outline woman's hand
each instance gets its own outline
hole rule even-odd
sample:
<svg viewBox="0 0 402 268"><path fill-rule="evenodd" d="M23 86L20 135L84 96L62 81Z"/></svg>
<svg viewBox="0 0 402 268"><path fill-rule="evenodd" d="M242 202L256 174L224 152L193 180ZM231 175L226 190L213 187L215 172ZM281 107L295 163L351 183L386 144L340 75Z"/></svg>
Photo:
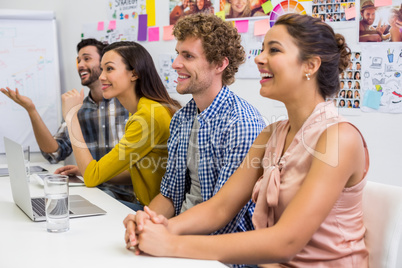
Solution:
<svg viewBox="0 0 402 268"><path fill-rule="evenodd" d="M80 171L77 166L73 165L68 165L63 167L62 167L55 170L54 174L69 175L75 175L82 176L81 172Z"/></svg>
<svg viewBox="0 0 402 268"><path fill-rule="evenodd" d="M63 117L66 122L72 118L82 106L84 97L84 92L82 88L81 92L79 92L75 89L72 90L67 92L62 95L62 111Z"/></svg>
<svg viewBox="0 0 402 268"><path fill-rule="evenodd" d="M139 238L138 235L142 233L147 221L151 221L156 224L160 224L166 227L168 226L168 219L162 215L158 215L153 211L146 206L145 206L143 211L137 211L136 214L130 214L124 219L123 223L126 229L125 234L125 238L126 248L135 248L135 254L138 255L140 254L140 250L138 246L139 242Z"/></svg>
<svg viewBox="0 0 402 268"><path fill-rule="evenodd" d="M177 244L175 241L176 236L171 234L168 230L165 225L161 224L155 224L150 220L146 220L142 231L138 235L138 247L141 251L154 256L159 256L172 257L174 253L175 248Z"/></svg>

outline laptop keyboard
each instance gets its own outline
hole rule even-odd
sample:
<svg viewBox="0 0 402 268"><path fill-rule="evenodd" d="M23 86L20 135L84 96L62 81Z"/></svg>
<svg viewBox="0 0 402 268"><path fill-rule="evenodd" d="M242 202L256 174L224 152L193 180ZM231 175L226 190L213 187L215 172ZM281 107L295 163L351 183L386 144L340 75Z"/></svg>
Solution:
<svg viewBox="0 0 402 268"><path fill-rule="evenodd" d="M37 215L41 217L42 216L46 216L45 207L45 199L43 198L33 198L32 200L31 198L33 210Z"/></svg>
<svg viewBox="0 0 402 268"><path fill-rule="evenodd" d="M45 198L32 198L31 201L33 210L39 217L46 216L45 202ZM69 211L69 215L70 215L74 214L70 209Z"/></svg>

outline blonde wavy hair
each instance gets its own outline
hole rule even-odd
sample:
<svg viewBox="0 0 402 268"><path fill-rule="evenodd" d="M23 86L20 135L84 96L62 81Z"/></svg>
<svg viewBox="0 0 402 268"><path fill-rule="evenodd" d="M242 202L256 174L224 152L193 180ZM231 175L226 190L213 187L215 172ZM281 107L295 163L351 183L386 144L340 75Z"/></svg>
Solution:
<svg viewBox="0 0 402 268"><path fill-rule="evenodd" d="M251 1L247 0L247 4L246 4L245 8L241 14L242 15L236 16L234 16L232 6L232 4L230 0L227 0L228 2L231 6L230 5L229 16L228 14L227 18L246 17L250 17L252 12L251 13L250 2Z"/></svg>

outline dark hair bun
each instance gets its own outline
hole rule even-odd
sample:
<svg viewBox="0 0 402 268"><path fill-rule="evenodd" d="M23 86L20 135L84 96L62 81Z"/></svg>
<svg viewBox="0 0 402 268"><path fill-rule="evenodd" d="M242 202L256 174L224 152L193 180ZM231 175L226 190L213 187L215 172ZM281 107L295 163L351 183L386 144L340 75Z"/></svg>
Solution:
<svg viewBox="0 0 402 268"><path fill-rule="evenodd" d="M350 61L350 57L351 53L350 49L347 45L345 41L345 39L343 35L337 33L335 36L336 40L340 55L339 63L338 70L339 68L339 73L342 73L349 65Z"/></svg>

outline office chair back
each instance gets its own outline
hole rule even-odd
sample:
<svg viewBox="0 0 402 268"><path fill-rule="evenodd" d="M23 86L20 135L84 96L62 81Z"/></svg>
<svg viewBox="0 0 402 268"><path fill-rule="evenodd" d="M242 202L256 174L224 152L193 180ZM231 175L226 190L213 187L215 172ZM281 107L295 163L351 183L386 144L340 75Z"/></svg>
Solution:
<svg viewBox="0 0 402 268"><path fill-rule="evenodd" d="M365 242L369 252L369 267L378 268L397 268L398 250L401 245L402 233L402 187L400 187L368 181L363 192L363 202L364 224L366 228Z"/></svg>

